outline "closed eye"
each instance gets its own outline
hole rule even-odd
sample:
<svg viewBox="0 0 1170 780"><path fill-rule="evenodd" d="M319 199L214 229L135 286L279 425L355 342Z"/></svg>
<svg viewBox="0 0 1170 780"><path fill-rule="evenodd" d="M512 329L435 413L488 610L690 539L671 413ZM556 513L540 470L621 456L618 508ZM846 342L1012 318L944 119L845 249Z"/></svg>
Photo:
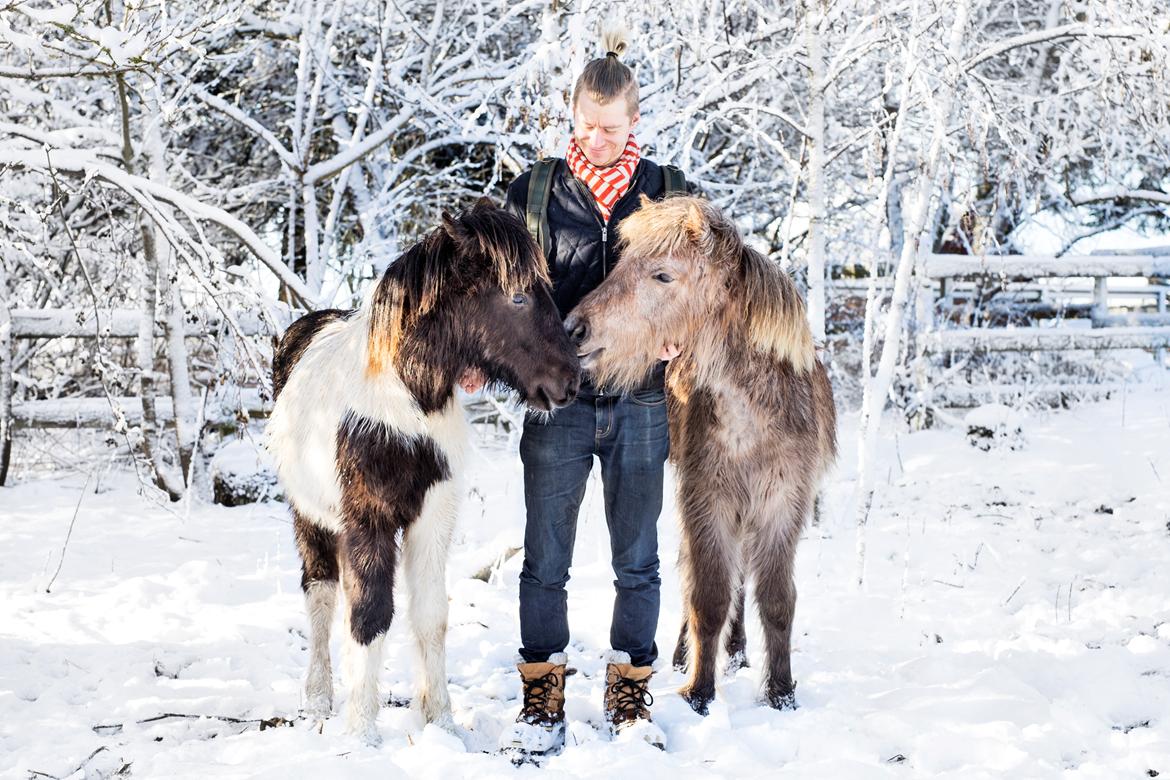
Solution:
<svg viewBox="0 0 1170 780"><path fill-rule="evenodd" d="M665 284L670 283L674 280L670 275L664 272L658 272L652 277L656 280Z"/></svg>

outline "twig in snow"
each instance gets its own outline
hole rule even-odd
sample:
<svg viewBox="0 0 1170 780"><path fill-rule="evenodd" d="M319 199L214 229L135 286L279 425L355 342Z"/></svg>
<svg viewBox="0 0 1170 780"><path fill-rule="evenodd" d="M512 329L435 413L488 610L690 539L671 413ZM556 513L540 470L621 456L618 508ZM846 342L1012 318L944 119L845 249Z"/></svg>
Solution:
<svg viewBox="0 0 1170 780"><path fill-rule="evenodd" d="M1121 426L1124 430L1126 423L1127 399L1128 380L1128 376L1123 379L1122 415L1121 418Z"/></svg>
<svg viewBox="0 0 1170 780"><path fill-rule="evenodd" d="M70 522L62 549L58 565L54 573L46 587L45 592L50 594L52 586L62 567L66 551L79 510L87 488L92 477L92 471L87 476L86 482L82 489L76 506Z"/></svg>
<svg viewBox="0 0 1170 780"><path fill-rule="evenodd" d="M68 773L65 777L69 777L80 771L99 753L109 749L104 746L100 746L88 755L75 769ZM27 770L30 777L43 777L52 778L55 780L61 780L58 776L53 775L35 770Z"/></svg>
<svg viewBox="0 0 1170 780"><path fill-rule="evenodd" d="M960 584L956 584L944 581L938 579L934 579L933 582L957 589L964 589L965 586Z"/></svg>
<svg viewBox="0 0 1170 780"><path fill-rule="evenodd" d="M1157 469L1152 459L1148 457L1147 459L1155 475L1159 482L1162 481Z"/></svg>
<svg viewBox="0 0 1170 780"><path fill-rule="evenodd" d="M906 537L904 551L903 570L901 582L900 586L901 594L899 614L899 620L904 620L906 604L906 598L910 564L910 518L907 514L906 523Z"/></svg>
<svg viewBox="0 0 1170 780"><path fill-rule="evenodd" d="M170 719L181 719L198 720L202 719L215 720L236 724L250 725L254 724L258 725L260 731L281 726L295 726L295 721L276 716L267 719L255 718L238 718L230 716L207 714L165 713L136 721L138 725ZM109 731L116 734L125 724L119 723L93 725L90 729L96 732Z"/></svg>
<svg viewBox="0 0 1170 780"><path fill-rule="evenodd" d="M494 560L472 575L472 578L489 583L492 577L505 563L522 550L522 548L509 546Z"/></svg>
<svg viewBox="0 0 1170 780"><path fill-rule="evenodd" d="M1002 602L1002 606L1006 606L1014 597L1019 591L1026 582L1026 576L1021 578L1019 582L1015 588L1007 598Z"/></svg>
<svg viewBox="0 0 1170 780"><path fill-rule="evenodd" d="M969 570L975 570L977 567L979 556L984 546L984 542L980 542L975 551L972 563L968 567Z"/></svg>

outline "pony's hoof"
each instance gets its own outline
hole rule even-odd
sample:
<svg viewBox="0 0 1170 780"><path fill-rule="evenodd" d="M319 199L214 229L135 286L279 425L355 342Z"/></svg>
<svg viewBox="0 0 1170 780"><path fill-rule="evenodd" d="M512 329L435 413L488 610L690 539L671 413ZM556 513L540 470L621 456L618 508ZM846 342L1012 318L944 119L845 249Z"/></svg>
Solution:
<svg viewBox="0 0 1170 780"><path fill-rule="evenodd" d="M465 736L455 722L450 709L431 716L424 716L425 721L429 724L435 725L442 730L461 739Z"/></svg>
<svg viewBox="0 0 1170 780"><path fill-rule="evenodd" d="M364 724L362 725L352 725L346 728L346 733L356 738L368 747L375 748L381 747L383 739L375 724Z"/></svg>
<svg viewBox="0 0 1170 780"><path fill-rule="evenodd" d="M766 695L766 703L775 710L795 710L799 708L798 704L795 697L795 688L786 692L778 693L770 693Z"/></svg>
<svg viewBox="0 0 1170 780"><path fill-rule="evenodd" d="M732 675L742 669L751 667L745 652L741 651L737 651L729 656L725 669L725 674Z"/></svg>
<svg viewBox="0 0 1170 780"><path fill-rule="evenodd" d="M680 695L697 714L705 717L709 714L709 710L708 706L714 697L713 694L700 693L691 688L684 688L679 691Z"/></svg>
<svg viewBox="0 0 1170 780"><path fill-rule="evenodd" d="M302 711L306 719L314 721L322 721L328 719L332 713L332 704L331 697L323 695L315 695L306 698Z"/></svg>

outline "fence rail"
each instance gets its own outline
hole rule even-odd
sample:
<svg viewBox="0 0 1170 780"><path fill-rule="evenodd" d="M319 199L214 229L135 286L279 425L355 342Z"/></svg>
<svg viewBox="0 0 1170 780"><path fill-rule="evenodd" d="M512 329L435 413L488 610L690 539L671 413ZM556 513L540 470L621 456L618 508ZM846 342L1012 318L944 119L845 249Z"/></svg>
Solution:
<svg viewBox="0 0 1170 780"><path fill-rule="evenodd" d="M992 279L998 282L1034 282L1045 279L1091 278L1093 288L1088 292L1089 302L1073 304L1082 316L1087 310L1089 322L1082 320L1045 327L947 328L945 321L936 321L934 328L920 335L922 352L942 356L945 367L955 353L1144 349L1154 351L1155 359L1161 362L1170 343L1170 312L1166 312L1169 287L1163 280L1170 276L1170 247L1133 252L1104 252L1087 255L1046 256L1026 255L995 256L927 255L923 265L924 283L940 296L955 295L958 280ZM1047 394L1062 397L1082 391L1077 386L1055 384L1043 389ZM1144 276L1146 286L1125 285L1110 291L1109 279ZM1126 299L1126 311L1110 312L1110 297ZM940 397L953 402L963 393L950 392L951 388L941 388ZM1038 308L1049 289L1041 285L1038 299L1026 304ZM1144 303L1153 301L1155 311L1140 311ZM1068 299L1069 290L1050 290ZM975 397L979 393L967 392L965 396Z"/></svg>
<svg viewBox="0 0 1170 780"><path fill-rule="evenodd" d="M16 339L68 338L133 338L138 336L142 314L135 310L98 310L96 316L93 309L15 310L11 311L12 337ZM207 335L220 329L224 323L224 317L217 312L200 314L189 318L184 327L187 336ZM272 332L272 328L264 318L253 312L234 312L232 316L244 335L253 336ZM162 329L156 326L156 335L162 335Z"/></svg>
<svg viewBox="0 0 1170 780"><path fill-rule="evenodd" d="M1113 254L1065 256L1011 255L963 255L933 254L928 256L924 264L924 275L932 280L965 279L986 276L994 276L1009 280L1022 281L1044 278L1099 277L1170 277L1170 256Z"/></svg>
<svg viewBox="0 0 1170 780"><path fill-rule="evenodd" d="M143 421L142 399L138 397L129 396L110 399L88 397L17 402L13 404L13 420L18 428L40 429L105 427L113 425L120 418L129 426L141 425ZM253 417L264 417L270 411L271 403L263 401L258 390L248 389L237 394L231 399L223 399L217 402L209 401L205 416L207 423L228 422L234 420L241 409ZM157 422L170 422L173 418L172 400L167 397L156 397L155 402Z"/></svg>
<svg viewBox="0 0 1170 780"><path fill-rule="evenodd" d="M1154 348L1170 348L1170 327L1117 327L1094 329L1030 327L938 330L926 335L924 346L928 353L980 350L995 351L1049 351Z"/></svg>

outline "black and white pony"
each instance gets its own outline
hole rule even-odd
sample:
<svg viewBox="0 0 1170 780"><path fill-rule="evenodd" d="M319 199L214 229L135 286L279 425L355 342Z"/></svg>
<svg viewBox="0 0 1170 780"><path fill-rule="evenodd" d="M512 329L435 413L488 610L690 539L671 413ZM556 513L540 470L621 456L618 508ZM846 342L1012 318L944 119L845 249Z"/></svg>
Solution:
<svg viewBox="0 0 1170 780"><path fill-rule="evenodd" d="M310 627L310 659L303 704L309 717L325 717L331 712L333 693L329 638L340 583L344 592L348 630L347 665L350 669L347 729L372 744L380 742L375 722L379 707L377 685L383 639L394 614L393 589L400 544L412 627L419 655L420 683L415 703L426 721L452 728L444 662L448 607L444 572L461 491L458 483L467 436L467 423L453 389L463 372L476 368L491 382L513 387L529 406L545 411L572 401L578 388L578 364L554 304L543 259L522 222L485 199L457 217L444 213L442 224L388 267L368 302L356 311L323 310L294 321L278 344L274 358L275 407L268 424L268 441L292 511Z"/></svg>

